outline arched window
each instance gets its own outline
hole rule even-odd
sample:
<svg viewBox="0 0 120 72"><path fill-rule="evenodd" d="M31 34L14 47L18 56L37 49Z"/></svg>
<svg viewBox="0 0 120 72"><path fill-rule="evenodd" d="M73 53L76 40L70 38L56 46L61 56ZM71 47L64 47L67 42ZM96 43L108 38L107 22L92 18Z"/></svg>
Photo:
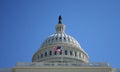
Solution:
<svg viewBox="0 0 120 72"><path fill-rule="evenodd" d="M43 54L41 54L41 58L43 58Z"/></svg>
<svg viewBox="0 0 120 72"><path fill-rule="evenodd" d="M51 52L50 50L49 55L52 55L52 51Z"/></svg>
<svg viewBox="0 0 120 72"><path fill-rule="evenodd" d="M67 55L67 50L65 50L65 55Z"/></svg>
<svg viewBox="0 0 120 72"><path fill-rule="evenodd" d="M72 51L70 51L70 55L73 55Z"/></svg>
<svg viewBox="0 0 120 72"><path fill-rule="evenodd" d="M47 52L45 52L45 58L47 56Z"/></svg>

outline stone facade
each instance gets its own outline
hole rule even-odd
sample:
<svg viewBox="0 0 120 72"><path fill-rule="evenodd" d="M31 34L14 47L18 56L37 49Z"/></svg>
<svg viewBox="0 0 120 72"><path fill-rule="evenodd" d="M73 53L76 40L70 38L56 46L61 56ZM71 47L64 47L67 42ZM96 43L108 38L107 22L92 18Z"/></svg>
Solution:
<svg viewBox="0 0 120 72"><path fill-rule="evenodd" d="M41 63L39 62L33 62L31 63L17 63L16 67L13 68L13 71L16 72L75 72L73 71L78 72L112 72L112 68L106 63L61 63L63 62L59 63L58 62L56 63L48 63L44 62L46 63L42 62Z"/></svg>

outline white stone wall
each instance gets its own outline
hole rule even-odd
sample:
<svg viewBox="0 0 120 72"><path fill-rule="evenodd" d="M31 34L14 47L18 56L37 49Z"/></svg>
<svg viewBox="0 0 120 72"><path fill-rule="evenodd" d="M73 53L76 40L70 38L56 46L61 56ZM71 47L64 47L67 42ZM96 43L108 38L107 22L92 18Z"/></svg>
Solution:
<svg viewBox="0 0 120 72"><path fill-rule="evenodd" d="M0 72L13 72L12 68L2 68L4 69L0 69Z"/></svg>
<svg viewBox="0 0 120 72"><path fill-rule="evenodd" d="M33 59L32 59L33 62L40 62L43 61L43 60L46 61L46 60L52 60L52 58L56 57L57 60L57 57L64 57L64 58L67 58L71 60L74 58L75 61L77 60L77 61L79 60L79 61L82 61L83 62L84 61L84 62L88 62L89 60L88 60L89 59L88 56L82 51L79 48L74 48L75 47L68 46L64 44L64 45L60 44L59 45L51 45L46 47L46 48L42 48L40 50L36 52L36 54L33 56ZM55 46L61 46L61 49L62 49L62 54L60 55L60 53L58 53L55 55L54 52L56 52L54 50L51 49ZM49 52L52 51L52 55L49 55ZM65 55L65 50L67 50L67 55ZM70 55L70 51L72 51L72 55ZM45 53L47 52L47 56L45 56ZM41 59L41 54L43 55ZM76 55L75 55L75 52L76 52ZM71 59L70 58L71 58Z"/></svg>
<svg viewBox="0 0 120 72"><path fill-rule="evenodd" d="M112 72L120 72L120 68L114 68L113 67Z"/></svg>
<svg viewBox="0 0 120 72"><path fill-rule="evenodd" d="M57 68L58 67L50 68L49 67L47 68L42 67L44 68L35 67L37 68L16 68L15 67L14 72L112 72L111 68L81 68L75 67L65 68L67 67L63 68L65 67Z"/></svg>
<svg viewBox="0 0 120 72"><path fill-rule="evenodd" d="M15 67L13 68L13 72L112 72L112 68L106 63L43 63L37 62L34 62L30 63L17 63Z"/></svg>

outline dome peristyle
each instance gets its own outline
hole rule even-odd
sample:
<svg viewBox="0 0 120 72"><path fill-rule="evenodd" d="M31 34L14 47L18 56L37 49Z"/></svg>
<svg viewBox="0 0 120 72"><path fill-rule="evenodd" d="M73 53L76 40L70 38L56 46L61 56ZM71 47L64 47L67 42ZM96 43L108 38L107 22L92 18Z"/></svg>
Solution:
<svg viewBox="0 0 120 72"><path fill-rule="evenodd" d="M72 37L73 36L68 35L65 33L56 33L51 35L43 42L42 47L49 45L60 43L69 44L73 45L79 48L80 46L80 45L77 40Z"/></svg>
<svg viewBox="0 0 120 72"><path fill-rule="evenodd" d="M59 21L55 28L56 28L56 33L53 34L48 37L42 44L40 48L33 56L32 61L35 62L89 62L89 58L87 53L83 50L77 40L71 36L66 34L65 31L65 25L61 23L63 22L61 21L62 19L60 15L59 17Z"/></svg>

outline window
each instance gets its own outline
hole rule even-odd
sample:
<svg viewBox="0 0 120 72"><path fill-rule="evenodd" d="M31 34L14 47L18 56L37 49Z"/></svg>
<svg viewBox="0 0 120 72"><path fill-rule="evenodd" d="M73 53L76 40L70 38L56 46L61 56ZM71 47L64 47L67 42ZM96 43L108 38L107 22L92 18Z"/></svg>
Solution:
<svg viewBox="0 0 120 72"><path fill-rule="evenodd" d="M69 37L68 39L68 43L70 41Z"/></svg>
<svg viewBox="0 0 120 72"><path fill-rule="evenodd" d="M79 58L81 58L81 54L79 52Z"/></svg>
<svg viewBox="0 0 120 72"><path fill-rule="evenodd" d="M50 39L47 41L50 42Z"/></svg>
<svg viewBox="0 0 120 72"><path fill-rule="evenodd" d="M72 51L70 51L70 55L73 55Z"/></svg>
<svg viewBox="0 0 120 72"><path fill-rule="evenodd" d="M50 50L49 55L52 55L52 51L51 52Z"/></svg>
<svg viewBox="0 0 120 72"><path fill-rule="evenodd" d="M58 39L56 36L56 41Z"/></svg>
<svg viewBox="0 0 120 72"><path fill-rule="evenodd" d="M60 31L62 31L62 28L60 26Z"/></svg>
<svg viewBox="0 0 120 72"><path fill-rule="evenodd" d="M43 54L41 54L41 58L43 58Z"/></svg>
<svg viewBox="0 0 120 72"><path fill-rule="evenodd" d="M86 56L84 54L84 59L86 59Z"/></svg>
<svg viewBox="0 0 120 72"><path fill-rule="evenodd" d="M60 51L60 55L62 55L62 51Z"/></svg>
<svg viewBox="0 0 120 72"><path fill-rule="evenodd" d="M81 53L81 58L83 58L83 53Z"/></svg>
<svg viewBox="0 0 120 72"><path fill-rule="evenodd" d="M77 52L75 52L75 56L77 56Z"/></svg>
<svg viewBox="0 0 120 72"><path fill-rule="evenodd" d="M38 54L38 58L39 60L39 56Z"/></svg>
<svg viewBox="0 0 120 72"><path fill-rule="evenodd" d="M52 42L54 40L52 37Z"/></svg>
<svg viewBox="0 0 120 72"><path fill-rule="evenodd" d="M62 39L61 36L60 39Z"/></svg>
<svg viewBox="0 0 120 72"><path fill-rule="evenodd" d="M65 50L65 55L67 55L67 50Z"/></svg>
<svg viewBox="0 0 120 72"><path fill-rule="evenodd" d="M47 52L45 52L45 58L47 56Z"/></svg>
<svg viewBox="0 0 120 72"><path fill-rule="evenodd" d="M62 37L58 38L61 40L59 41L62 41Z"/></svg>
<svg viewBox="0 0 120 72"><path fill-rule="evenodd" d="M83 59L85 59L85 55L83 55Z"/></svg>
<svg viewBox="0 0 120 72"><path fill-rule="evenodd" d="M64 40L66 43L66 38L64 36Z"/></svg>
<svg viewBox="0 0 120 72"><path fill-rule="evenodd" d="M54 55L57 55L57 52L55 50Z"/></svg>
<svg viewBox="0 0 120 72"><path fill-rule="evenodd" d="M46 42L47 44L47 39Z"/></svg>

